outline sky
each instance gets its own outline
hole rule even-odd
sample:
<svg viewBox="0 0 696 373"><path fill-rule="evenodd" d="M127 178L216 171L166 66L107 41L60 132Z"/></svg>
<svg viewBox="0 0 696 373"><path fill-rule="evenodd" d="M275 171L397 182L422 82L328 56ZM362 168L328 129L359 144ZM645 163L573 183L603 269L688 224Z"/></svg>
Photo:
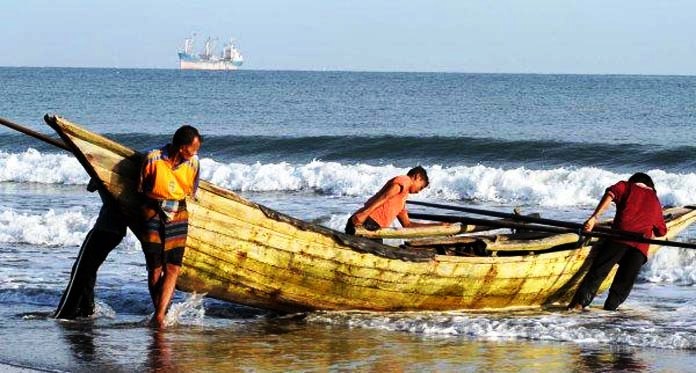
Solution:
<svg viewBox="0 0 696 373"><path fill-rule="evenodd" d="M178 61L176 53L183 45L183 39L195 31L199 47L208 34L222 41L235 37L245 58L244 69L264 70L432 71L441 72L696 75L696 1L690 0L603 0L531 0L525 1L497 0L369 0L214 1L198 0L105 1L67 0L1 0L0 5L0 34L3 38L0 66L112 67L125 68L176 68Z"/></svg>

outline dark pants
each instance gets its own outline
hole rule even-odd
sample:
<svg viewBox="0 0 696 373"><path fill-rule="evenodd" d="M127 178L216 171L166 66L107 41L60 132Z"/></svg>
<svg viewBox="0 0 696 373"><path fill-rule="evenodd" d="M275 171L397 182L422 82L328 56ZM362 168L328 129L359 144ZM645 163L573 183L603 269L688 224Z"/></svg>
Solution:
<svg viewBox="0 0 696 373"><path fill-rule="evenodd" d="M381 228L379 224L375 221L372 218L368 217L363 224L362 227L370 231L375 231ZM352 220L352 215L348 220L345 227L345 233L351 235L355 235L356 231L355 226ZM383 240L378 238L374 238L370 240L372 240L383 244Z"/></svg>
<svg viewBox="0 0 696 373"><path fill-rule="evenodd" d="M381 228L378 223L373 220L372 218L368 217L363 224L362 227L370 231L375 231ZM352 215L348 220L346 224L345 231L345 233L352 235L356 234L355 226L352 220Z"/></svg>
<svg viewBox="0 0 696 373"><path fill-rule="evenodd" d="M72 269L70 280L56 311L54 317L64 319L73 319L77 317L86 317L92 315L94 311L94 287L96 282L97 270L104 261L110 252L121 242L123 235L98 229L92 229L87 235Z"/></svg>
<svg viewBox="0 0 696 373"><path fill-rule="evenodd" d="M604 305L604 310L614 310L625 301L629 294L639 273L641 266L645 263L646 259L644 255L636 249L624 244L609 241L604 245L596 249L598 252L587 274L583 280L571 302L569 307L573 307L579 304L584 307L588 306L594 298L600 285L606 278L614 265L618 263L619 267L610 288L609 293Z"/></svg>

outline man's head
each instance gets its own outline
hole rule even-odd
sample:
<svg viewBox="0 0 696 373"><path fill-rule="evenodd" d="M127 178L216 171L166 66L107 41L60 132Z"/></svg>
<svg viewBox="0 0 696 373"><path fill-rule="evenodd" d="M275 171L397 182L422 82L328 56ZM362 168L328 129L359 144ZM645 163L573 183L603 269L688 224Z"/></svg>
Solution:
<svg viewBox="0 0 696 373"><path fill-rule="evenodd" d="M197 129L189 125L182 125L175 133L172 140L172 146L175 152L179 154L183 159L188 160L195 156L198 152L202 143L202 139Z"/></svg>
<svg viewBox="0 0 696 373"><path fill-rule="evenodd" d="M641 183L651 188L651 189L655 190L654 182L650 176L644 173L640 172L633 174L628 180L628 182L633 183Z"/></svg>
<svg viewBox="0 0 696 373"><path fill-rule="evenodd" d="M409 193L418 193L429 185L429 179L426 170L420 166L416 166L408 171L407 174L413 181L409 189Z"/></svg>

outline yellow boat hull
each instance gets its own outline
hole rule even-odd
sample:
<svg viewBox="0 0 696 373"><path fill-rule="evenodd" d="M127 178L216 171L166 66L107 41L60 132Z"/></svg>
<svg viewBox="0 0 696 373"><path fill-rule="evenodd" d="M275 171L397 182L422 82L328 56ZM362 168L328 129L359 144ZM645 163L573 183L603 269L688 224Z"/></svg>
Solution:
<svg viewBox="0 0 696 373"><path fill-rule="evenodd" d="M366 239L354 237L284 215L245 199L230 191L202 181L196 200L189 200L190 226L185 257L177 287L182 291L204 293L215 298L255 307L284 312L315 310L355 310L388 311L504 309L539 307L567 302L587 270L592 258L590 246L545 253L541 251L529 255L478 257L443 256L385 246ZM141 202L136 187L142 155L127 147L84 129L60 117L46 117L47 121L70 147L90 175L102 181L103 185L118 201L127 215L135 217ZM696 219L696 211L681 208L677 217L668 221L669 236L673 237ZM545 246L557 245L552 236ZM605 290L613 274L602 284ZM545 244L536 242L542 251Z"/></svg>

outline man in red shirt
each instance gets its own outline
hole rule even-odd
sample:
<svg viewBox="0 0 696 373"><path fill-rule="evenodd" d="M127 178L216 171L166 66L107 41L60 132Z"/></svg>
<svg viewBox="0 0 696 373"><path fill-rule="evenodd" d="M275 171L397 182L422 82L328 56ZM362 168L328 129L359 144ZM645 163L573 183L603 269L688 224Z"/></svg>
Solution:
<svg viewBox="0 0 696 373"><path fill-rule="evenodd" d="M627 181L621 181L608 188L594 212L584 224L585 231L591 231L602 213L612 201L616 204L616 214L612 225L613 229L639 233L648 238L663 236L668 232L662 213L662 208L656 193L652 179L645 173L636 173ZM596 249L597 254L589 270L568 307L570 309L580 310L588 306L592 301L599 287L615 264L619 265L604 305L604 310L614 310L628 297L642 265L647 261L649 244L622 240L611 240Z"/></svg>

